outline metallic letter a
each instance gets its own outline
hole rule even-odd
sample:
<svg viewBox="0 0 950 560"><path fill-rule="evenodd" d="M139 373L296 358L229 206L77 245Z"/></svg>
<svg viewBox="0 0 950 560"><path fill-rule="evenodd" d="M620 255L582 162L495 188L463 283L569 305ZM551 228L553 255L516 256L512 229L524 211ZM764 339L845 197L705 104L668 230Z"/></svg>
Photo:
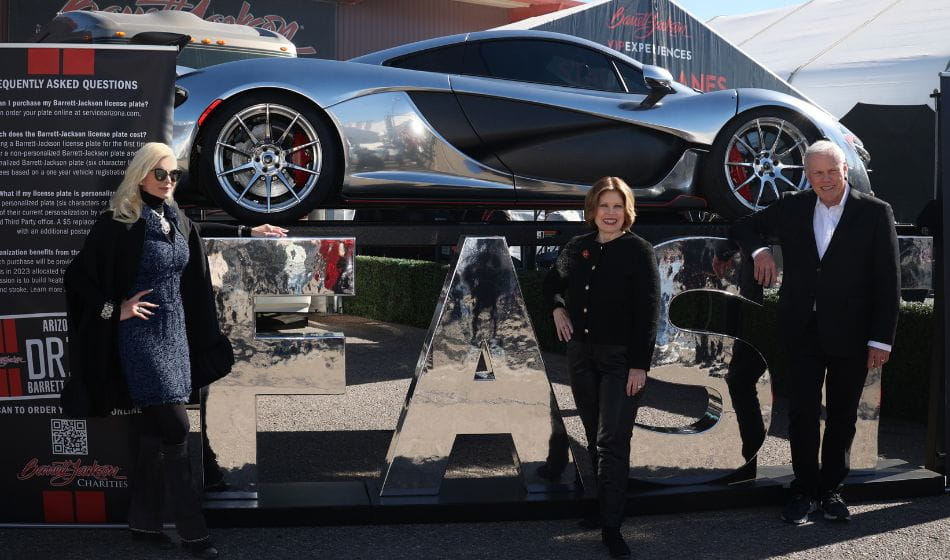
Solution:
<svg viewBox="0 0 950 560"><path fill-rule="evenodd" d="M436 495L439 489L456 436L460 434L511 434L514 445L513 458L528 492L541 492L567 488L577 472L569 455L550 462L564 465L560 480L548 480L537 475L537 468L545 463L551 447L553 456L567 449L566 435L505 241L500 237L465 238L457 263L445 281L387 457L381 496Z"/></svg>

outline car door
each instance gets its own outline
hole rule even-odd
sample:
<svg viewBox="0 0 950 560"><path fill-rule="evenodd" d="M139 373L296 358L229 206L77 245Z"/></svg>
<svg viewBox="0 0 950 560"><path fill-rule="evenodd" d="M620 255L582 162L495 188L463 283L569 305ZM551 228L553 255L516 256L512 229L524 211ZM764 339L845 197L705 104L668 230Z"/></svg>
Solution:
<svg viewBox="0 0 950 560"><path fill-rule="evenodd" d="M477 200L483 202L512 203L515 199L514 182L510 171L480 139L464 114L455 95L450 91L410 90L407 94L418 113L424 118L427 125L456 150L469 159L465 164L463 172L481 178L479 182L461 182L461 189L454 185L448 185L439 191L428 189L442 199L456 199ZM464 42L413 53L386 61L384 65L410 70L452 75L481 72L478 68L471 68L468 64L472 59L465 54L472 52L468 44ZM482 173L481 166L493 170L494 174ZM502 176L506 180L504 184L499 181Z"/></svg>
<svg viewBox="0 0 950 560"><path fill-rule="evenodd" d="M650 111L639 106L649 92L639 68L582 45L549 39L504 38L473 42L468 45L467 75L452 75L450 80L460 106L486 149L514 174L518 202L576 200L585 194L588 186L602 176L613 175L622 177L633 187L654 185L668 173L686 146L683 140L656 127L644 126L637 122L636 113Z"/></svg>

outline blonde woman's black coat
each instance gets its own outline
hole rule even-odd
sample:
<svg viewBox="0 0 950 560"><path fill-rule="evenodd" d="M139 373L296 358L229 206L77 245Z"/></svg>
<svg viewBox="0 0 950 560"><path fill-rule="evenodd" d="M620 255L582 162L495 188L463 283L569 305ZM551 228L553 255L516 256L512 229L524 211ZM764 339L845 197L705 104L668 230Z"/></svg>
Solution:
<svg viewBox="0 0 950 560"><path fill-rule="evenodd" d="M133 285L144 244L146 228L143 218L131 225L113 220L111 212L104 212L97 220L86 239L83 247L67 268L64 280L67 302L69 345L70 379L63 391L61 401L65 413L74 416L106 416L115 408L132 407L119 362L117 346L120 305ZM232 347L228 339L221 333L215 307L206 257L197 226L178 210L177 215L177 232L187 237L190 256L181 280L181 293L186 322L193 389L198 389L228 374L234 362ZM101 313L106 302L112 302L114 307L110 318L102 318Z"/></svg>

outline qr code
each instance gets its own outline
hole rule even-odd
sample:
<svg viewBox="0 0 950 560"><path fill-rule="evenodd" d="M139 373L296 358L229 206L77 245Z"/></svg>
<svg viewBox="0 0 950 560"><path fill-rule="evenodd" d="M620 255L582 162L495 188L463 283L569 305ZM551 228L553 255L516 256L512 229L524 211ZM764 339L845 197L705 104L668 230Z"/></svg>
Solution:
<svg viewBox="0 0 950 560"><path fill-rule="evenodd" d="M88 455L88 437L86 420L52 419L51 424L52 453L60 455Z"/></svg>

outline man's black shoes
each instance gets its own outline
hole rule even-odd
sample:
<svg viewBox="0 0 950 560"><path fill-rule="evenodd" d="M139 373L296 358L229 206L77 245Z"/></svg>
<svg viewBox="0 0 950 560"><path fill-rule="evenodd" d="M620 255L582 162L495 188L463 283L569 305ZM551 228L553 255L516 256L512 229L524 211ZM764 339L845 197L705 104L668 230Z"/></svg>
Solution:
<svg viewBox="0 0 950 560"><path fill-rule="evenodd" d="M824 514L825 519L838 522L850 521L851 517L849 509L838 492L829 492L823 496L820 502L820 507Z"/></svg>
<svg viewBox="0 0 950 560"><path fill-rule="evenodd" d="M810 497L800 493L795 493L786 504L782 513L782 519L787 522L796 525L805 523L808 519L808 515L816 509L816 502Z"/></svg>
<svg viewBox="0 0 950 560"><path fill-rule="evenodd" d="M620 531L619 527L604 527L602 530L602 541L607 546L610 557L615 558L630 558L631 554L631 550L624 540Z"/></svg>

